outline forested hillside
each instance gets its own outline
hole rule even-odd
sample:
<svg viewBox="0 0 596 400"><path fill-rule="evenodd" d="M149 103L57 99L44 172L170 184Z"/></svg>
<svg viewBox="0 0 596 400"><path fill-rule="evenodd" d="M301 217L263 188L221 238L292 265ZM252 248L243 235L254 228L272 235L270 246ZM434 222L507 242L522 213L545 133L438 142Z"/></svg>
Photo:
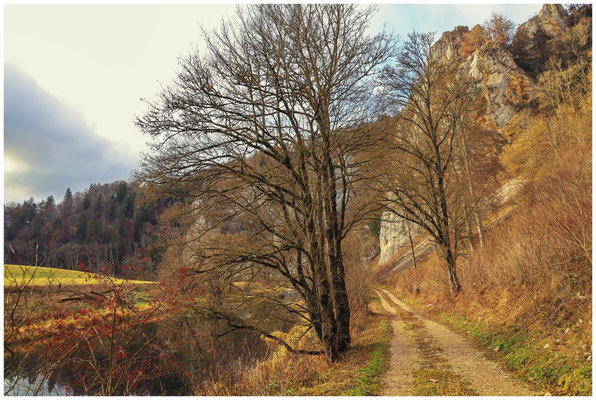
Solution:
<svg viewBox="0 0 596 400"><path fill-rule="evenodd" d="M70 188L66 189L64 197L59 203L51 196L44 200L37 202L32 198L21 203L4 205L4 255L5 263L11 264L34 265L68 269L83 268L93 271L101 270L118 275L134 272L134 276L148 278L154 276L156 263L160 260L158 252L150 247L154 240L157 230L157 214L160 206L165 205L142 201L138 189L123 181L106 184L91 184L87 190L73 194ZM134 267L134 271L124 267Z"/></svg>

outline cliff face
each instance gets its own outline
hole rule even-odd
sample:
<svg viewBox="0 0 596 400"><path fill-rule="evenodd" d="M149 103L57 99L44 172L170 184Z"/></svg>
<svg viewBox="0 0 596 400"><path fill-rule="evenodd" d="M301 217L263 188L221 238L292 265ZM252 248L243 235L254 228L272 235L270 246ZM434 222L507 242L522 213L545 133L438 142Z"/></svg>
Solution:
<svg viewBox="0 0 596 400"><path fill-rule="evenodd" d="M537 73L542 72L545 68L545 64L550 56L556 51L562 37L568 32L571 22L570 18L561 4L548 4L543 6L539 13L534 17L519 26L511 46L512 54L514 55L516 63L527 70L533 73Z"/></svg>
<svg viewBox="0 0 596 400"><path fill-rule="evenodd" d="M380 247L379 264L384 264L388 262L392 256L405 246L409 246L408 227L406 221L389 212L384 212L382 215L382 221L380 228ZM421 231L419 227L413 223L409 223L410 233L412 237L416 236Z"/></svg>
<svg viewBox="0 0 596 400"><path fill-rule="evenodd" d="M508 124L513 116L527 101L533 82L532 78L517 65L509 52L500 48L488 48L482 47L473 53L465 62L463 67L469 70L469 74L481 80L484 97L485 108L484 115L484 124L486 128L499 130Z"/></svg>
<svg viewBox="0 0 596 400"><path fill-rule="evenodd" d="M554 55L564 55L568 51L566 41L574 29L580 29L582 24L591 27L591 6L578 7L569 14L561 5L549 4L543 6L538 14L519 26L510 45L506 47L493 45L489 42L482 26L477 25L470 29L461 25L448 32L444 32L433 48L433 56L447 59L458 58L462 68L475 78L479 79L483 98L479 121L483 129L503 136L509 123L515 114L528 105L528 101L536 82L536 76L547 68L547 60ZM380 264L386 263L397 252L405 246L410 246L403 219L384 212L380 229ZM412 235L419 233L420 229L411 223Z"/></svg>
<svg viewBox="0 0 596 400"><path fill-rule="evenodd" d="M513 114L521 108L527 100L531 89L534 83L531 75L522 69L515 60L512 51L490 44L482 26L477 25L470 30L466 27L458 26L453 31L443 33L440 39L434 44L433 53L436 57L451 59L455 57L459 58L462 69L468 72L471 76L480 80L484 101L484 108L483 115L485 128L498 130L508 124Z"/></svg>

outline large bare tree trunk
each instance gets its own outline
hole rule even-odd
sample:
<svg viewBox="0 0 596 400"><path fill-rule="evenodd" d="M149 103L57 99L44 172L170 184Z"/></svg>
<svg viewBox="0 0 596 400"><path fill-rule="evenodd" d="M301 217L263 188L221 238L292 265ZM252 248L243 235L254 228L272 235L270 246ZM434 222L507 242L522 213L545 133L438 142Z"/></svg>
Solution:
<svg viewBox="0 0 596 400"><path fill-rule="evenodd" d="M419 294L420 290L419 286L418 277L417 263L414 244L409 223L409 221L405 220L406 229L410 245L410 249L412 257L414 272L414 278L416 283L416 287L415 291L416 295Z"/></svg>
<svg viewBox="0 0 596 400"><path fill-rule="evenodd" d="M323 170L323 184L326 188L324 201L326 220L326 243L328 247L328 263L333 291L333 301L336 319L338 327L337 344L338 351L343 351L347 349L351 341L350 334L350 313L348 297L345 281L345 275L341 247L341 231L339 225L339 218L336 201L337 195L337 191L335 181L335 172L330 155L330 148L329 136L325 134L323 148L326 155L325 162L326 166Z"/></svg>
<svg viewBox="0 0 596 400"><path fill-rule="evenodd" d="M452 249L452 242L450 239L451 230L448 206L447 205L444 175L439 174L438 181L438 186L439 202L442 214L441 225L442 229L438 236L442 239L442 246L447 267L449 282L449 286L451 295L456 295L462 290L457 276L456 261L456 257ZM458 236L454 234L454 248L457 248L457 240ZM437 159L440 160L440 154L437 153Z"/></svg>
<svg viewBox="0 0 596 400"><path fill-rule="evenodd" d="M324 265L320 265L320 270L318 286L318 302L320 307L321 335L321 341L323 346L323 350L329 362L335 362L340 354L340 351L338 347L337 336L338 329L334 312L333 302L330 293L329 284L327 280Z"/></svg>

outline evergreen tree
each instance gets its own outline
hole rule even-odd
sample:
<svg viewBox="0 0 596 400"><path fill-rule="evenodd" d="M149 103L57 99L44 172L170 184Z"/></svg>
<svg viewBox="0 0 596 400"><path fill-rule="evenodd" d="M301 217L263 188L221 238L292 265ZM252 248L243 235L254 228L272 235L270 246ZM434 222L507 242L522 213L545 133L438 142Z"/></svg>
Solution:
<svg viewBox="0 0 596 400"><path fill-rule="evenodd" d="M103 227L101 221L96 219L93 220L87 224L86 235L86 240L87 242L91 242L100 241L101 239L101 232Z"/></svg>
<svg viewBox="0 0 596 400"><path fill-rule="evenodd" d="M50 196L48 196L45 202L45 209L49 211L50 210L54 210L56 206L54 198L51 194Z"/></svg>
<svg viewBox="0 0 596 400"><path fill-rule="evenodd" d="M64 218L68 218L72 215L74 206L74 202L72 192L70 188L67 188L64 197L62 205L62 214Z"/></svg>
<svg viewBox="0 0 596 400"><path fill-rule="evenodd" d="M58 205L52 196L47 197L44 201L37 203L32 198L16 204L5 204L4 217L5 262L35 265L35 254L42 266L68 268L72 266L70 261L65 258L65 254L75 254L92 269L105 265L122 262L124 258L133 255L136 248L146 246L153 238L153 229L144 234L140 234L145 223L157 224L155 205L145 206L137 217L135 209L144 207L136 204L136 191L125 182L121 181L109 184L93 184L83 193L73 193L70 188L66 190L63 201ZM90 260L85 257L94 254ZM143 241L143 245L139 244L140 237Z"/></svg>
<svg viewBox="0 0 596 400"><path fill-rule="evenodd" d="M98 196L96 203L95 210L95 215L97 218L101 218L103 214L103 206L104 208L103 201L103 195L100 193Z"/></svg>
<svg viewBox="0 0 596 400"><path fill-rule="evenodd" d="M113 199L110 203L108 210L108 214L107 216L109 221L111 222L115 220L116 216L117 208L116 203Z"/></svg>
<svg viewBox="0 0 596 400"><path fill-rule="evenodd" d="M135 197L135 193L133 192L128 194L124 202L124 207L123 214L124 212L124 217L129 218L133 218L134 214Z"/></svg>
<svg viewBox="0 0 596 400"><path fill-rule="evenodd" d="M82 206L83 210L87 210L90 208L91 204L91 200L88 193L86 195L85 193L84 201L83 199Z"/></svg>
<svg viewBox="0 0 596 400"><path fill-rule="evenodd" d="M121 182L118 187L116 198L116 201L120 203L122 203L128 192L128 188L126 182Z"/></svg>
<svg viewBox="0 0 596 400"><path fill-rule="evenodd" d="M82 213L79 218L77 225L76 232L75 236L78 242L82 242L86 239L87 233L87 217L85 213Z"/></svg>

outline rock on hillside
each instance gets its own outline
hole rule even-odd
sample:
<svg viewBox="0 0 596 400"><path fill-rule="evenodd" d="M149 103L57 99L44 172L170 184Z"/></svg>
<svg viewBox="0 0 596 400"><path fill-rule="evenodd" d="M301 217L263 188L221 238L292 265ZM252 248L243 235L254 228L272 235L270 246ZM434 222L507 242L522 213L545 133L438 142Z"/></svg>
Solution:
<svg viewBox="0 0 596 400"><path fill-rule="evenodd" d="M459 58L462 64L461 68L480 81L484 96L484 111L482 112L485 128L498 130L508 124L514 113L526 103L530 93L530 89L533 85L533 80L515 61L511 52L499 47L491 46L483 29L479 24L470 30L464 26L458 26L453 31L443 33L441 37L433 46L433 55L440 58L451 59L455 57Z"/></svg>
<svg viewBox="0 0 596 400"><path fill-rule="evenodd" d="M396 253L405 246L409 246L409 239L407 229L406 221L390 212L384 212L382 215L382 222L380 228L380 247L379 264L381 265L387 263L392 257ZM412 223L409 223L410 229L410 234L414 237L422 230L416 225Z"/></svg>
<svg viewBox="0 0 596 400"><path fill-rule="evenodd" d="M481 86L483 90L485 108L483 115L485 128L499 130L509 123L513 115L524 106L529 97L530 92L534 80L518 66L509 52L501 48L481 47L468 57L462 66L467 69L472 76L481 80Z"/></svg>
<svg viewBox="0 0 596 400"><path fill-rule="evenodd" d="M545 4L538 14L526 22L520 25L514 38L511 47L516 63L527 70L534 73L538 73L544 70L544 65L548 59L557 49L557 45L561 38L568 31L570 24L570 20L569 16L561 4Z"/></svg>
<svg viewBox="0 0 596 400"><path fill-rule="evenodd" d="M433 56L450 60L454 57L459 58L462 68L479 79L484 96L483 108L480 112L480 122L487 131L503 136L509 123L514 115L527 105L538 74L545 70L547 60L554 54L563 56L569 51L568 40L574 29L591 29L591 5L577 6L570 14L561 5L548 4L543 6L538 14L519 26L511 45L506 48L493 45L489 42L482 26L476 25L471 30L465 26L458 26L449 32L445 32L433 46ZM398 217L385 213L380 228L380 264L387 263L398 250L409 244L404 222ZM417 233L421 230L412 224L411 229Z"/></svg>

